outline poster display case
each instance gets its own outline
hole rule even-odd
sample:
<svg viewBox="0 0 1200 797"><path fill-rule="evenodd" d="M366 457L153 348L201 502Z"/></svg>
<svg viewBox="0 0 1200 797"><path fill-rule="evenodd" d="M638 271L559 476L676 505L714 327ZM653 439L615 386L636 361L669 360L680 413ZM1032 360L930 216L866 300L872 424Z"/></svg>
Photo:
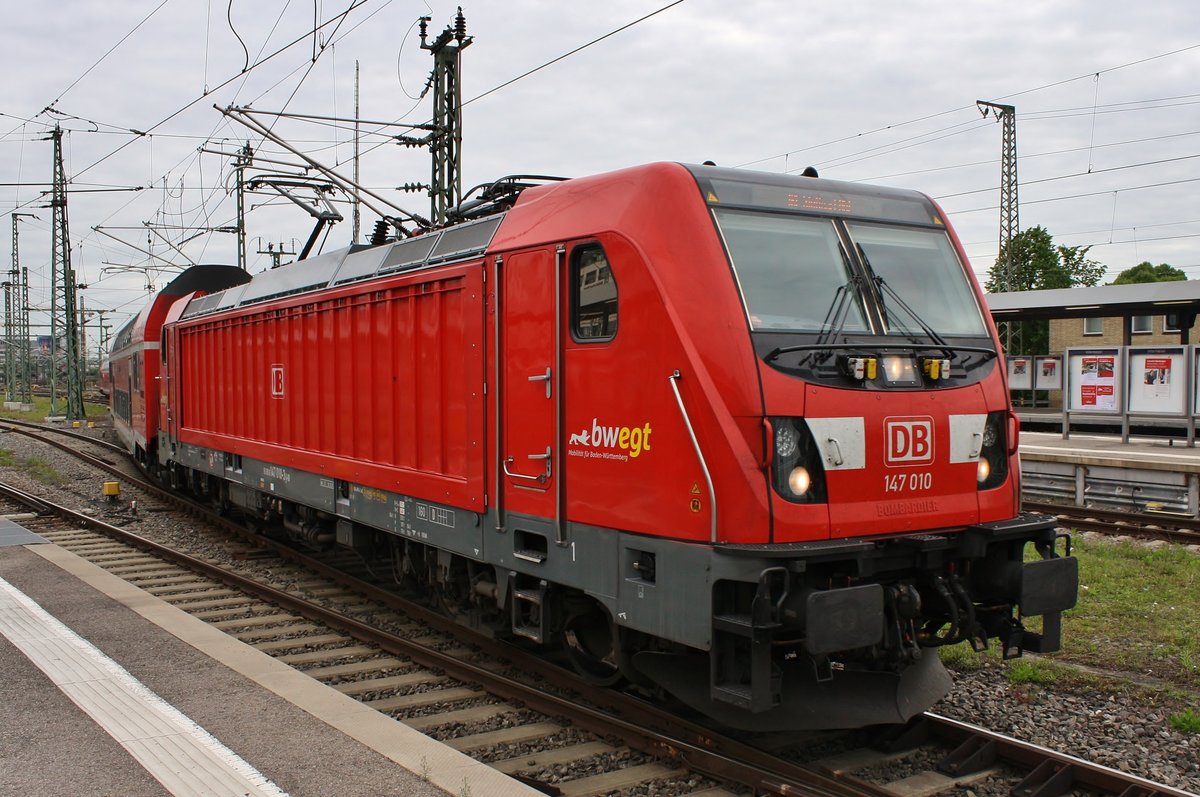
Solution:
<svg viewBox="0 0 1200 797"><path fill-rule="evenodd" d="M1108 414L1118 414L1122 412L1121 376L1123 361L1121 347L1105 348L1067 349L1065 353L1067 363L1066 367L1067 389L1064 398L1064 409L1070 412Z"/></svg>
<svg viewBox="0 0 1200 797"><path fill-rule="evenodd" d="M1033 382L1034 358L1030 356L1007 356L1008 385L1010 390L1033 390Z"/></svg>
<svg viewBox="0 0 1200 797"><path fill-rule="evenodd" d="M1130 414L1173 415L1182 416L1188 411L1187 404L1188 395L1187 348L1183 346L1163 347L1130 347L1127 351L1128 372L1127 385L1127 410Z"/></svg>
<svg viewBox="0 0 1200 797"><path fill-rule="evenodd" d="M1034 360L1034 390L1061 390L1063 385L1062 368L1062 358L1057 356L1036 356Z"/></svg>

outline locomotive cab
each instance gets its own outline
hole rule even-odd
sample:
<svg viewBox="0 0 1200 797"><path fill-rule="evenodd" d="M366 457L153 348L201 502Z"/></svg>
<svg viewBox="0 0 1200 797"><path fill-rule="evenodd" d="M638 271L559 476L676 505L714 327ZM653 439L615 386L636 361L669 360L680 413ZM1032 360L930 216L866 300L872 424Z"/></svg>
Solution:
<svg viewBox="0 0 1200 797"><path fill-rule="evenodd" d="M692 171L709 208L736 283L758 366L771 520L766 544L714 546L714 567L730 577L714 576L712 645L707 662L694 659L689 672L660 657L640 658L655 679L703 710L738 725L738 715L723 704L754 713L753 727L824 725L835 715L846 725L903 721L944 694L950 684L932 648L966 641L979 649L998 639L1005 657L1058 649L1061 611L1074 606L1078 579L1076 559L1057 553L1055 519L1019 512L1018 422L1009 405L1000 347L959 244L935 203L918 193L702 168ZM1020 619L1042 614L1042 631L1028 631ZM1039 558L1025 563L1027 547Z"/></svg>

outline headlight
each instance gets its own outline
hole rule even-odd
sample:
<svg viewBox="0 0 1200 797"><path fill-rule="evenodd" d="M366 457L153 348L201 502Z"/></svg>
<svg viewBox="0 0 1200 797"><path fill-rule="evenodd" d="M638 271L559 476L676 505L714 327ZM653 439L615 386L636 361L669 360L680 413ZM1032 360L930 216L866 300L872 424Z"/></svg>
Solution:
<svg viewBox="0 0 1200 797"><path fill-rule="evenodd" d="M985 424L985 429L983 435L983 448L991 448L995 446L998 434L997 425L989 422L990 423Z"/></svg>
<svg viewBox="0 0 1200 797"><path fill-rule="evenodd" d="M825 473L820 454L808 426L802 418L773 417L768 419L774 431L774 454L770 473L772 485L779 496L792 503L822 503L826 501Z"/></svg>
<svg viewBox="0 0 1200 797"><path fill-rule="evenodd" d="M776 456L780 459L789 459L796 453L798 441L798 435L794 427L790 424L784 424L776 428L775 442Z"/></svg>
<svg viewBox="0 0 1200 797"><path fill-rule="evenodd" d="M1004 410L987 414L984 428L980 455L977 466L977 485L980 490L993 489L1002 485L1008 477L1008 454L1006 436L1006 426L1009 418Z"/></svg>
<svg viewBox="0 0 1200 797"><path fill-rule="evenodd" d="M808 492L812 485L812 479L807 469L802 466L796 466L790 473L788 479L788 485L793 494L800 497L805 496Z"/></svg>

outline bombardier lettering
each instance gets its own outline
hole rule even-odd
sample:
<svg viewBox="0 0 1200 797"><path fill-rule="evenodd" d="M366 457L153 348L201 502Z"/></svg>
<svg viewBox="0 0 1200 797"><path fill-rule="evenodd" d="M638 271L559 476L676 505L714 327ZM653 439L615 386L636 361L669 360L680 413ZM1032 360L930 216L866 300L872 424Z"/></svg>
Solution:
<svg viewBox="0 0 1200 797"><path fill-rule="evenodd" d="M878 517L892 517L902 515L932 513L938 511L938 504L935 500L927 499L876 504Z"/></svg>

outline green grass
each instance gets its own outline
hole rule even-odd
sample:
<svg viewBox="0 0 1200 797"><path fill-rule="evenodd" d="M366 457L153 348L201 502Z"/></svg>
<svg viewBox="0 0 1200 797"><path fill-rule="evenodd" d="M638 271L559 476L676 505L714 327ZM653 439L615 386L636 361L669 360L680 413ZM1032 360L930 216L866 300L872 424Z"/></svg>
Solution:
<svg viewBox="0 0 1200 797"><path fill-rule="evenodd" d="M1080 588L1077 606L1064 614L1061 652L1002 661L995 639L985 653L976 653L964 644L938 649L942 660L951 670L972 671L987 667L1000 667L1005 677L1021 694L1035 694L1041 687L1089 695L1096 692L1133 692L1147 705L1165 709L1170 727L1180 733L1200 734L1200 712L1196 708L1200 693L1200 558L1179 545L1153 550L1140 545L1076 541L1073 551L1080 564ZM1025 618L1024 623L1028 630L1041 630L1040 618Z"/></svg>
<svg viewBox="0 0 1200 797"><path fill-rule="evenodd" d="M1063 673L1061 668L1046 660L1021 658L1011 661L1008 667L1006 675L1011 684L1017 685L1024 684L1051 685L1058 682Z"/></svg>
<svg viewBox="0 0 1200 797"><path fill-rule="evenodd" d="M1075 542L1073 551L1080 563L1080 588L1077 606L1063 615L1062 652L1050 655L1054 661L1084 665L1108 671L1120 671L1160 679L1187 692L1200 692L1200 558L1179 545L1155 550L1132 544ZM979 655L963 644L938 649L944 664L958 670L976 670L1000 658L995 639L987 652ZM1044 683L1046 678L1062 677L1062 672L1051 674L1040 669L1029 664L1032 659L1017 659L1007 664L1013 683ZM1041 631L1040 617L1024 619L1027 630Z"/></svg>
<svg viewBox="0 0 1200 797"><path fill-rule="evenodd" d="M49 461L38 457L27 457L18 462L14 452L8 449L0 449L0 467L16 468L27 473L36 480L48 485L57 485L62 483L66 480L50 465Z"/></svg>
<svg viewBox="0 0 1200 797"><path fill-rule="evenodd" d="M1200 689L1200 558L1178 545L1155 550L1132 544L1086 543L1074 546L1080 563L1080 591L1078 605L1064 615L1062 660L1154 676L1191 689Z"/></svg>
<svg viewBox="0 0 1200 797"><path fill-rule="evenodd" d="M961 671L975 671L981 669L985 666L985 658L987 653L978 653L971 648L969 644L964 643L955 645L941 646L937 650L944 666Z"/></svg>
<svg viewBox="0 0 1200 797"><path fill-rule="evenodd" d="M3 404L0 400L0 418L40 422L50 414L50 402L48 397L35 397L32 402L34 410L27 412L3 409ZM108 408L104 405L84 402L85 418L90 419L103 418L108 414ZM57 404L58 415L65 413L66 400L64 395L60 395Z"/></svg>
<svg viewBox="0 0 1200 797"><path fill-rule="evenodd" d="M1176 730L1182 733L1195 734L1200 733L1200 714L1190 709L1187 709L1179 713L1172 715L1169 719L1169 724Z"/></svg>
<svg viewBox="0 0 1200 797"><path fill-rule="evenodd" d="M31 478L48 485L57 485L66 481L61 474L51 466L47 460L36 457L28 457L20 465L21 469L28 473Z"/></svg>

